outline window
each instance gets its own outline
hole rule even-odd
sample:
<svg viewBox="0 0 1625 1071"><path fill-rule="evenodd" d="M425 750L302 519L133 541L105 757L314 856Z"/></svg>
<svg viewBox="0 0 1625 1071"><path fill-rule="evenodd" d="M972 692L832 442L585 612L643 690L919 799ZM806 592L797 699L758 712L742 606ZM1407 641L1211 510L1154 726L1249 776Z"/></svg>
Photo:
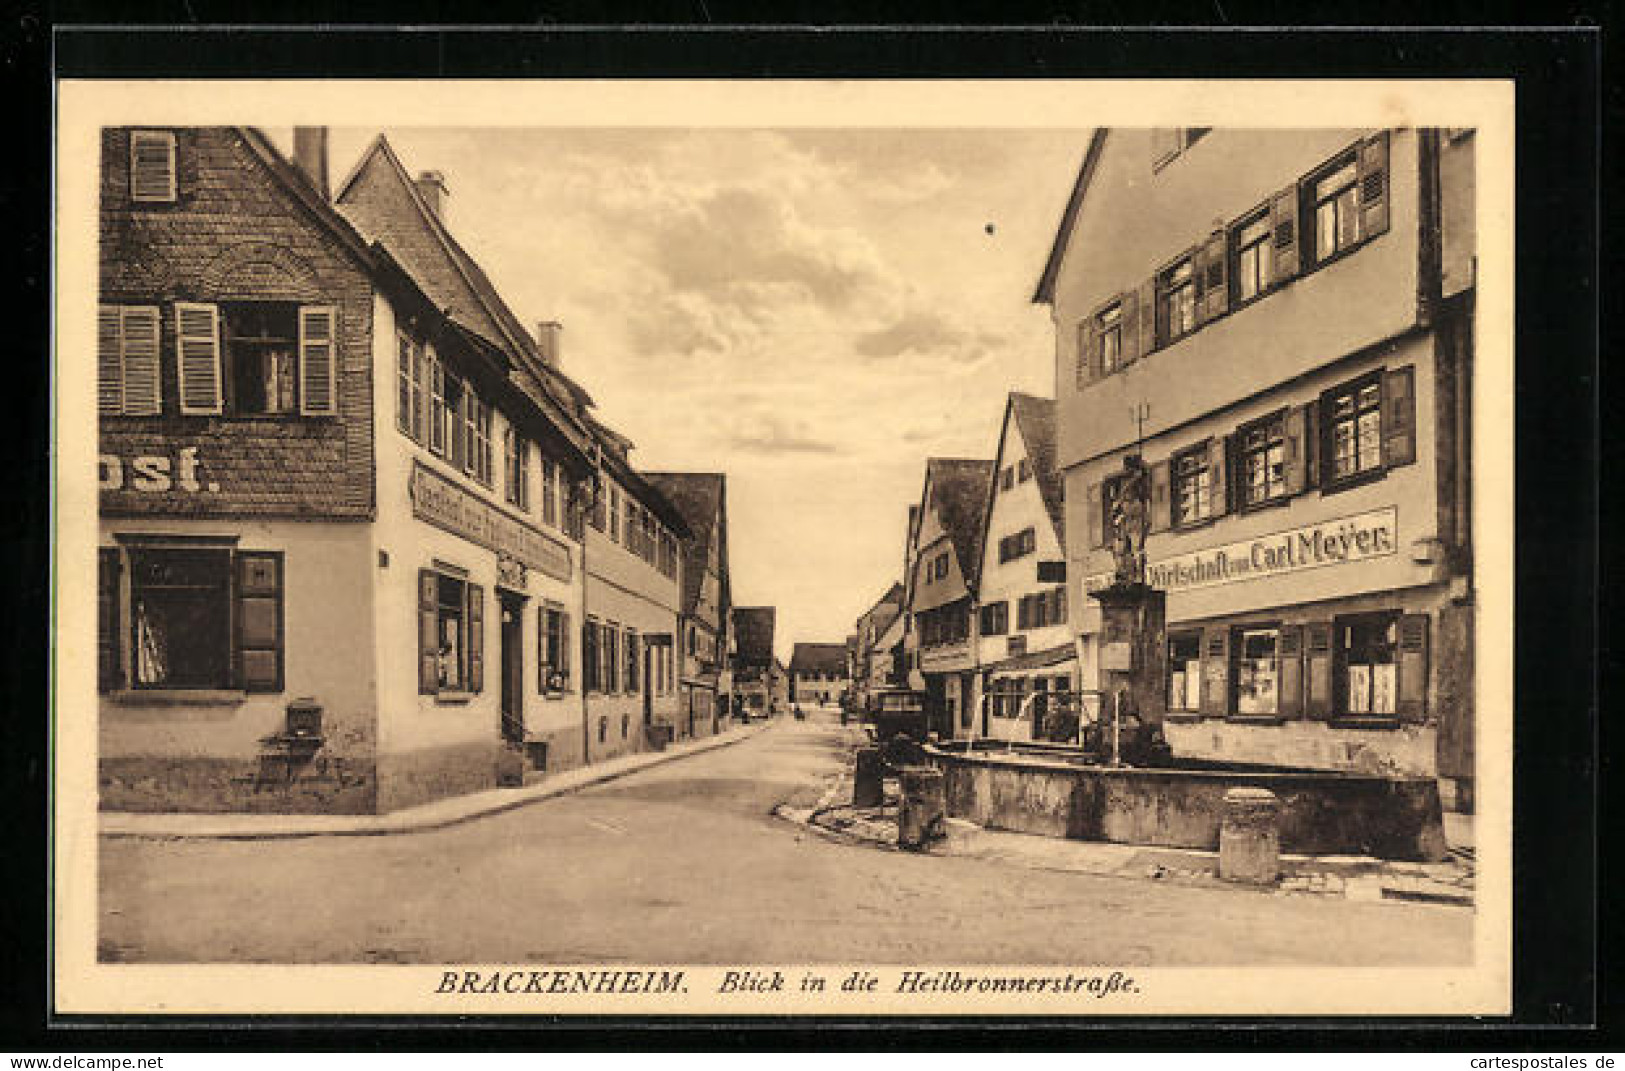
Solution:
<svg viewBox="0 0 1625 1071"><path fill-rule="evenodd" d="M610 493L609 519L608 534L611 540L618 543L622 541L621 510L621 493L619 487L612 485Z"/></svg>
<svg viewBox="0 0 1625 1071"><path fill-rule="evenodd" d="M437 355L430 351L426 358L429 386L428 445L434 454L444 457L447 451L448 433L448 395L445 369Z"/></svg>
<svg viewBox="0 0 1625 1071"><path fill-rule="evenodd" d="M99 307L98 326L98 409L101 416L155 416L161 413L160 360L160 309L156 306L104 306Z"/></svg>
<svg viewBox="0 0 1625 1071"><path fill-rule="evenodd" d="M298 328L297 307L291 304L271 303L224 304L227 363L227 380L230 387L231 412L247 415L287 415L296 411L295 356ZM415 429L420 399L415 392L411 401ZM412 350L415 370L418 350Z"/></svg>
<svg viewBox="0 0 1625 1071"><path fill-rule="evenodd" d="M472 417L472 438L473 474L482 484L491 485L493 476L492 406L476 395L472 395L471 413Z"/></svg>
<svg viewBox="0 0 1625 1071"><path fill-rule="evenodd" d="M1008 630L1008 614L1009 606L1008 601L1002 600L996 603L991 603L981 607L979 613L979 623L980 633L985 636L993 636L1005 634Z"/></svg>
<svg viewBox="0 0 1625 1071"><path fill-rule="evenodd" d="M558 525L558 504L557 499L560 481L557 465L552 459L544 456L541 461L542 483L542 513L544 522L550 525Z"/></svg>
<svg viewBox="0 0 1625 1071"><path fill-rule="evenodd" d="M1180 338L1194 330L1196 326L1195 283L1192 258L1185 257L1158 275L1156 287L1157 338L1159 345L1165 345Z"/></svg>
<svg viewBox="0 0 1625 1071"><path fill-rule="evenodd" d="M558 606L543 605L538 612L539 673L538 690L543 693L569 690L571 671L570 643L571 625L569 613Z"/></svg>
<svg viewBox="0 0 1625 1071"><path fill-rule="evenodd" d="M607 481L601 471L595 474L593 484L590 491L591 495L591 502L589 520L593 527L601 533L605 531L607 523L608 489Z"/></svg>
<svg viewBox="0 0 1625 1071"><path fill-rule="evenodd" d="M227 688L232 685L231 668L230 552L226 550L152 550L131 550L130 614L132 625L132 655L133 685L137 688Z"/></svg>
<svg viewBox="0 0 1625 1071"><path fill-rule="evenodd" d="M419 571L419 618L420 694L478 692L483 689L483 588L458 575L436 569L424 569Z"/></svg>
<svg viewBox="0 0 1625 1071"><path fill-rule="evenodd" d="M936 572L939 579L947 578L949 568L949 556L947 551L943 551L938 556L936 560Z"/></svg>
<svg viewBox="0 0 1625 1071"><path fill-rule="evenodd" d="M1173 485L1173 522L1176 527L1196 525L1211 518L1212 514L1209 444L1205 443L1174 455L1171 466Z"/></svg>
<svg viewBox="0 0 1625 1071"><path fill-rule="evenodd" d="M174 203L177 199L177 159L175 134L165 131L133 131L131 135L130 182L130 200L140 203Z"/></svg>
<svg viewBox="0 0 1625 1071"><path fill-rule="evenodd" d="M1172 633L1168 639L1168 711L1179 713L1196 713L1199 709L1201 671L1200 652L1201 636L1199 632Z"/></svg>
<svg viewBox="0 0 1625 1071"><path fill-rule="evenodd" d="M1029 461L1025 458L1018 459L1017 470L1017 483L1026 482L1031 479L1032 473Z"/></svg>
<svg viewBox="0 0 1625 1071"><path fill-rule="evenodd" d="M1328 392L1323 398L1322 425L1325 429L1327 451L1324 482L1331 484L1354 480L1381 469L1383 462L1382 406L1383 388L1381 374L1374 374Z"/></svg>
<svg viewBox="0 0 1625 1071"><path fill-rule="evenodd" d="M1151 151L1153 171L1158 171L1172 162L1198 140L1209 132L1213 128L1204 127L1200 128L1156 128L1151 131Z"/></svg>
<svg viewBox="0 0 1625 1071"><path fill-rule="evenodd" d="M1008 491L1012 489L1015 481L1013 468L1007 466L1001 470L1000 477L1000 491Z"/></svg>
<svg viewBox="0 0 1625 1071"><path fill-rule="evenodd" d="M101 551L99 572L100 686L104 691L120 686L127 677L135 689L240 689L257 693L283 690L282 555L276 552L235 552L226 548L141 547L128 549L129 591L126 606L118 582L126 561L116 547ZM128 621L128 634L120 636L120 623Z"/></svg>
<svg viewBox="0 0 1625 1071"><path fill-rule="evenodd" d="M1242 427L1238 433L1238 461L1240 481L1240 500L1243 507L1257 506L1284 498L1286 494L1286 478L1285 413L1279 413Z"/></svg>
<svg viewBox="0 0 1625 1071"><path fill-rule="evenodd" d="M999 546L1000 563L1003 563L1020 558L1036 550L1036 530L1030 527L1023 531L1001 538Z"/></svg>
<svg viewBox="0 0 1625 1071"><path fill-rule="evenodd" d="M447 447L447 460L457 469L466 471L468 464L468 449L469 439L467 417L469 391L464 381L448 372L446 376L446 391L445 436Z"/></svg>
<svg viewBox="0 0 1625 1071"><path fill-rule="evenodd" d="M1123 362L1123 309L1121 301L1108 307L1097 316L1097 324L1100 352L1100 364L1101 374L1109 374L1119 369Z"/></svg>
<svg viewBox="0 0 1625 1071"><path fill-rule="evenodd" d="M505 494L506 500L524 510L529 511L528 477L529 443L510 425L504 428L504 448Z"/></svg>
<svg viewBox="0 0 1625 1071"><path fill-rule="evenodd" d="M1278 686L1280 663L1278 652L1279 628L1271 627L1238 629L1235 662L1235 710L1242 715L1275 715L1280 707Z"/></svg>
<svg viewBox="0 0 1625 1071"><path fill-rule="evenodd" d="M1336 623L1337 711L1353 716L1394 717L1398 710L1398 614L1390 613L1337 619Z"/></svg>
<svg viewBox="0 0 1625 1071"><path fill-rule="evenodd" d="M1260 295L1269 287L1272 276L1271 257L1271 224L1268 210L1237 226L1232 230L1234 253L1232 276L1235 289L1235 298L1238 303L1244 303Z"/></svg>
<svg viewBox="0 0 1625 1071"><path fill-rule="evenodd" d="M404 332L397 335L397 429L404 434L414 438L413 402L415 381L413 369L415 348L411 339Z"/></svg>
<svg viewBox="0 0 1625 1071"><path fill-rule="evenodd" d="M1328 171L1313 179L1310 186L1314 221L1314 259L1319 263L1356 244L1360 238L1360 192L1355 154L1350 152L1331 165Z"/></svg>
<svg viewBox="0 0 1625 1071"><path fill-rule="evenodd" d="M582 644L583 687L588 692L596 692L600 690L600 681L601 665L599 661L599 624L596 620L588 618L583 627Z"/></svg>

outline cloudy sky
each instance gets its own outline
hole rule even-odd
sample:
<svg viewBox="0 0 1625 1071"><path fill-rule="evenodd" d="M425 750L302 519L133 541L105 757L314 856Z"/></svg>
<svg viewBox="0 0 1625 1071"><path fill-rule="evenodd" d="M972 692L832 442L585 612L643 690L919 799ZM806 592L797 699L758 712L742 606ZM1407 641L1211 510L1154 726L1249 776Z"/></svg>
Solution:
<svg viewBox="0 0 1625 1071"><path fill-rule="evenodd" d="M1029 302L1090 131L1051 131L615 129L492 130L393 128L384 130L409 170L441 169L450 190L447 221L523 321L562 321L564 368L595 396L599 417L634 440L640 468L726 471L735 603L777 605L781 652L798 640L841 641L861 612L900 574L907 506L919 498L926 456L991 457L1007 390L1052 394L1052 336L1046 308ZM335 184L346 174L377 130L335 129L331 149Z"/></svg>

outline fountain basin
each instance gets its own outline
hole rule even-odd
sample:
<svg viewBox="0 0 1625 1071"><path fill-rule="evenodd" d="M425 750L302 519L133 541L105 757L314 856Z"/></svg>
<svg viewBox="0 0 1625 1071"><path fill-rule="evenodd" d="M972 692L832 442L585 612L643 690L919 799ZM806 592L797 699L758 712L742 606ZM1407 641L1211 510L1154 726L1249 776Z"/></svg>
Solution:
<svg viewBox="0 0 1625 1071"><path fill-rule="evenodd" d="M1281 801L1280 845L1287 853L1368 855L1390 860L1441 861L1448 857L1437 785L1435 779L1233 763L1177 758L1166 767L1116 767L1100 764L1077 748L1047 744L949 741L925 747L930 761L943 770L948 814L988 828L1065 838L1151 846L1217 850L1225 791L1241 786L1270 789Z"/></svg>

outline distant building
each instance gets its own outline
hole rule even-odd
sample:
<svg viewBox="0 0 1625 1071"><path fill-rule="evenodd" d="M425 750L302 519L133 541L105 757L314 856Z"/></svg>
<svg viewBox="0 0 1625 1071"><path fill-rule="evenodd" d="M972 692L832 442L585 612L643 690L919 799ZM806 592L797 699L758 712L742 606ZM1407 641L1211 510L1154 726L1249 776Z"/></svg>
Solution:
<svg viewBox="0 0 1625 1071"><path fill-rule="evenodd" d="M992 481L985 506L981 564L978 572L976 645L980 684L976 734L1000 738L1033 739L1046 698L1028 702L1029 697L1071 692L1076 686L1077 660L1065 581L1063 481L1054 466L1055 404L1052 400L1014 392L1007 399Z"/></svg>
<svg viewBox="0 0 1625 1071"><path fill-rule="evenodd" d="M682 615L679 622L680 682L678 738L713 734L728 715L732 673L728 658L731 597L727 534L726 479L723 473L683 473L661 472L644 475L684 517L691 534L683 543L684 573Z"/></svg>
<svg viewBox="0 0 1625 1071"><path fill-rule="evenodd" d="M733 670L734 690L743 713L762 717L774 712L774 703L787 700L787 684L780 679L784 669L774 653L776 611L774 607L734 607L732 616L734 639L736 646Z"/></svg>
<svg viewBox="0 0 1625 1071"><path fill-rule="evenodd" d="M802 642L794 645L791 662L788 669L790 697L793 703L830 703L836 701L850 685L847 660L848 650L846 643L824 643Z"/></svg>
<svg viewBox="0 0 1625 1071"><path fill-rule="evenodd" d="M1069 586L1086 685L1096 680L1101 615L1085 593L1110 581L1116 503L1127 456L1139 457L1151 476L1148 583L1167 592L1166 734L1178 754L1336 769L1388 769L1447 778L1458 806L1471 806L1474 618L1468 424L1474 335L1474 131L1397 128L1347 130L1111 129L1094 134L1034 298L1050 307L1056 330L1057 466L1064 473Z"/></svg>
<svg viewBox="0 0 1625 1071"><path fill-rule="evenodd" d="M862 706L873 689L902 683L893 677L892 652L880 645L882 639L902 614L904 593L903 584L894 582L882 596L856 620L852 661L852 687L854 701ZM900 638L901 625L897 630Z"/></svg>
<svg viewBox="0 0 1625 1071"><path fill-rule="evenodd" d="M918 509L911 511L910 547L905 557L911 563L906 594L909 626L904 643L912 663L909 685L927 692L940 720L934 729L945 737L971 732L977 695L973 613L977 574L980 566L984 510L995 463L991 460L929 458Z"/></svg>

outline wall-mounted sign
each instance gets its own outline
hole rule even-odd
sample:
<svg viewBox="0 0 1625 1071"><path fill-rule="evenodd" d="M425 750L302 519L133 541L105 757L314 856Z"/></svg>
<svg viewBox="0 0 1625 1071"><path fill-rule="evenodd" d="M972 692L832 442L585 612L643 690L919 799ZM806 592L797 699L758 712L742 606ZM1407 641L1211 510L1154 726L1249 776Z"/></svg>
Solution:
<svg viewBox="0 0 1625 1071"><path fill-rule="evenodd" d="M1149 562L1146 580L1151 587L1171 592L1190 590L1385 557L1398 553L1397 509L1388 507L1242 541ZM1111 585L1112 573L1097 573L1084 578L1084 591L1099 591Z"/></svg>
<svg viewBox="0 0 1625 1071"><path fill-rule="evenodd" d="M1066 563L1062 561L1038 561L1037 566L1037 583L1053 583L1057 584L1064 583L1066 579Z"/></svg>
<svg viewBox="0 0 1625 1071"><path fill-rule="evenodd" d="M568 581L573 573L569 548L533 526L510 516L420 463L414 462L409 488L414 516L469 541L497 552L562 581Z"/></svg>

